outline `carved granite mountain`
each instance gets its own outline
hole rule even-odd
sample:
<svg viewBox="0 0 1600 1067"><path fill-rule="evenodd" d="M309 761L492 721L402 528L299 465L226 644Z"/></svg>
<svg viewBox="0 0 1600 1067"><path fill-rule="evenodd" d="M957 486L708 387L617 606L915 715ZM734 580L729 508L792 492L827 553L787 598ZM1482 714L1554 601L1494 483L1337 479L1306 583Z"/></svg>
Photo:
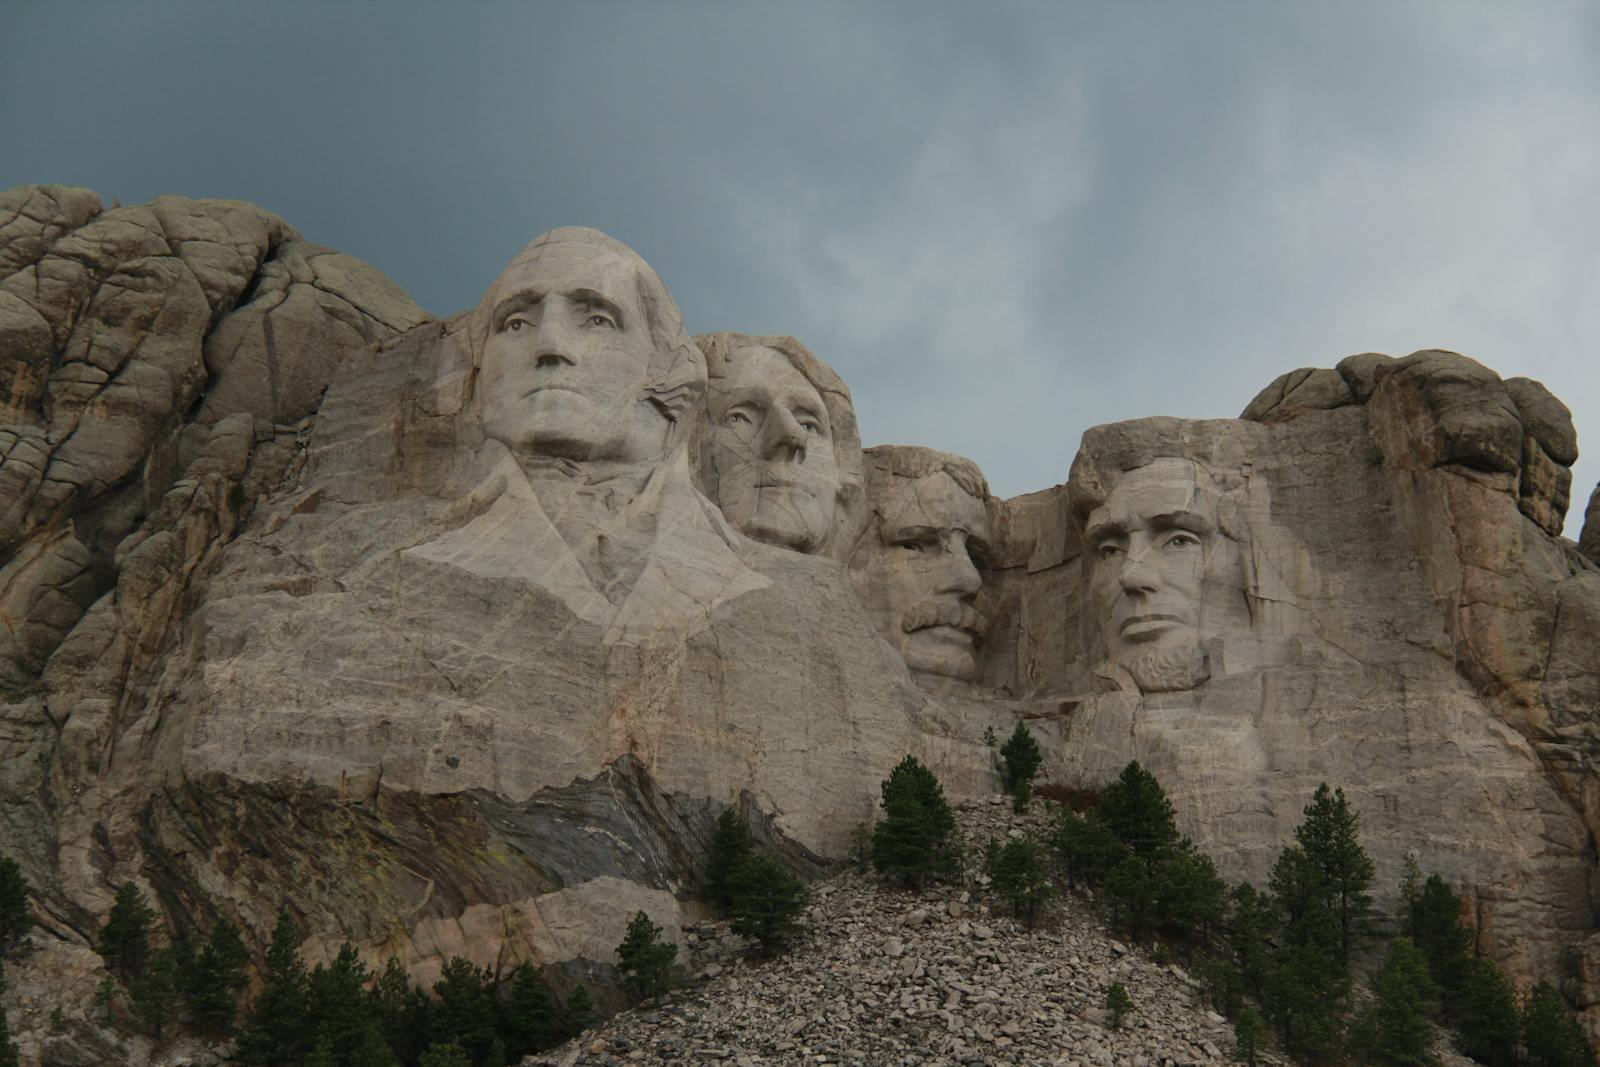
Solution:
<svg viewBox="0 0 1600 1067"><path fill-rule="evenodd" d="M814 872L843 856L852 827L872 817L880 779L908 751L925 759L956 798L991 793L999 781L982 733L1026 718L1046 742L1050 777L1092 788L1137 756L1161 776L1185 826L1233 876L1261 879L1318 781L1341 783L1357 806L1387 895L1409 851L1475 902L1480 944L1522 975L1556 975L1580 1007L1600 1004L1600 942L1595 937L1600 578L1593 547L1560 539L1577 441L1566 409L1535 382L1499 376L1455 353L1350 357L1335 370L1297 370L1268 386L1238 421L1141 420L1090 429L1063 486L997 502L971 462L918 446L861 447L845 384L791 338L688 334L665 284L631 249L593 230L552 230L515 258L471 312L434 322L368 266L305 243L279 220L243 203L171 199L104 211L92 194L50 186L4 193L0 243L0 353L11 373L0 457L0 589L8 625L0 636L0 845L41 889L41 917L64 943L89 939L123 879L146 885L175 932L234 916L259 945L285 902L308 928L313 959L348 938L372 959L397 956L425 980L454 953L500 969L528 958L570 979L605 982L627 917L642 908L671 933L702 914L698 871L718 813L737 806L793 865Z"/></svg>

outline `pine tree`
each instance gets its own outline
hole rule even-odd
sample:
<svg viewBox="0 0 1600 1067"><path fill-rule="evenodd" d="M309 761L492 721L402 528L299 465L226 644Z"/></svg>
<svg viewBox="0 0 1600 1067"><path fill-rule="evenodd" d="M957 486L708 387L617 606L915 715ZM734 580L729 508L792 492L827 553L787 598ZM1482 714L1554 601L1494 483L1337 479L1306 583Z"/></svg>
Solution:
<svg viewBox="0 0 1600 1067"><path fill-rule="evenodd" d="M1120 1028L1124 1017L1133 1011L1134 1005L1125 987L1119 982L1115 982L1108 988L1105 1000L1105 1008L1112 1014L1112 1024L1114 1028Z"/></svg>
<svg viewBox="0 0 1600 1067"><path fill-rule="evenodd" d="M16 949L34 922L28 907L28 901L31 891L17 863L9 858L0 858L0 956L7 955Z"/></svg>
<svg viewBox="0 0 1600 1067"><path fill-rule="evenodd" d="M173 952L169 949L162 949L151 953L141 974L132 981L130 988L130 1001L136 1015L158 1042L162 1037L166 1023L172 1019L178 998L179 975Z"/></svg>
<svg viewBox="0 0 1600 1067"><path fill-rule="evenodd" d="M1162 850L1177 845L1179 838L1173 808L1156 778L1142 768L1137 761L1131 761L1124 769L1117 780L1106 788L1095 814L1122 843L1140 856L1151 858Z"/></svg>
<svg viewBox="0 0 1600 1067"><path fill-rule="evenodd" d="M669 987L672 967L679 947L674 943L664 943L659 939L664 929L653 923L643 910L637 912L629 924L623 940L616 948L620 972L629 976L640 998L646 999L658 996Z"/></svg>
<svg viewBox="0 0 1600 1067"><path fill-rule="evenodd" d="M873 865L880 873L898 880L912 889L919 889L930 880L949 880L959 872L959 857L953 840L955 819L936 777L914 757L907 756L881 785L882 802L886 815L873 830Z"/></svg>
<svg viewBox="0 0 1600 1067"><path fill-rule="evenodd" d="M368 1019L361 1041L352 1055L346 1062L344 1067L400 1067L400 1060L388 1044L385 1038L383 1029L377 1018L373 1017Z"/></svg>
<svg viewBox="0 0 1600 1067"><path fill-rule="evenodd" d="M559 1029L558 1010L546 984L538 972L530 963L524 962L514 970L511 977L509 997L504 1010L504 1021L509 1051L516 1057L544 1050L559 1044Z"/></svg>
<svg viewBox="0 0 1600 1067"><path fill-rule="evenodd" d="M1294 1057L1308 1063L1326 1063L1336 1058L1342 1044L1344 1012L1350 995L1349 973L1334 953L1318 943L1291 943L1282 946L1272 953L1264 985L1265 1014L1277 1027L1285 1048Z"/></svg>
<svg viewBox="0 0 1600 1067"><path fill-rule="evenodd" d="M0 1007L0 1067L18 1067L19 1061L19 1050L10 1037L9 1026L3 1007ZM0 996L4 993L6 986L3 964L0 964Z"/></svg>
<svg viewBox="0 0 1600 1067"><path fill-rule="evenodd" d="M437 1001L432 1014L432 1041L437 1045L454 1041L462 1048L474 1063L481 1063L496 1037L497 1011L490 985L493 976L486 970L481 970L462 957L452 957L446 964L433 988Z"/></svg>
<svg viewBox="0 0 1600 1067"><path fill-rule="evenodd" d="M1424 882L1409 889L1402 887L1402 896L1405 907L1402 917L1402 932L1411 939L1426 960L1433 978L1453 1003L1462 987L1470 957L1473 931L1461 923L1462 901L1438 874L1431 874Z"/></svg>
<svg viewBox="0 0 1600 1067"><path fill-rule="evenodd" d="M319 1042L326 1040L340 1064L351 1060L363 1043L369 1021L375 1021L374 1005L365 988L370 976L351 943L344 942L333 961L326 965L318 964L307 977L307 1027Z"/></svg>
<svg viewBox="0 0 1600 1067"><path fill-rule="evenodd" d="M1030 838L1008 840L1003 846L991 838L987 852L987 864L994 891L1011 906L1014 914L1030 928L1035 924L1039 910L1053 898L1054 890L1049 870L1039 845Z"/></svg>
<svg viewBox="0 0 1600 1067"><path fill-rule="evenodd" d="M1324 782L1318 788L1311 803L1304 810L1304 819L1294 832L1300 847L1319 875L1338 923L1340 958L1347 966L1356 940L1362 932L1372 902L1368 891L1376 868L1359 842L1359 815L1349 805L1341 788L1331 791Z"/></svg>
<svg viewBox="0 0 1600 1067"><path fill-rule="evenodd" d="M1262 999L1271 960L1271 940L1276 933L1277 919L1271 899L1246 882L1234 888L1229 900L1228 937L1244 989L1258 999Z"/></svg>
<svg viewBox="0 0 1600 1067"><path fill-rule="evenodd" d="M1203 945L1209 942L1212 931L1223 926L1227 914L1228 888L1210 858L1185 839L1179 846L1159 853L1155 870L1155 916L1161 926L1184 937L1186 946L1192 946L1196 940Z"/></svg>
<svg viewBox="0 0 1600 1067"><path fill-rule="evenodd" d="M1256 1063L1260 1048L1266 1036L1265 1025L1259 1012L1252 1006L1245 1006L1240 1012L1235 1024L1236 1055L1239 1059L1252 1066Z"/></svg>
<svg viewBox="0 0 1600 1067"><path fill-rule="evenodd" d="M368 994L374 1018L378 1021L385 1042L405 1064L415 1063L429 1043L432 1004L425 990L412 982L409 975L396 958L391 957L374 982Z"/></svg>
<svg viewBox="0 0 1600 1067"><path fill-rule="evenodd" d="M756 940L760 955L771 956L787 948L803 931L801 919L810 899L809 888L780 861L769 853L758 851L750 854L736 867L729 880L731 927L735 933Z"/></svg>
<svg viewBox="0 0 1600 1067"><path fill-rule="evenodd" d="M562 1007L561 1014L561 1029L565 1037L569 1038L577 1035L590 1026L596 1017L596 1010L592 999L585 986L580 984L576 986Z"/></svg>
<svg viewBox="0 0 1600 1067"><path fill-rule="evenodd" d="M474 1067L473 1059L458 1041L453 1039L432 1044L422 1054L419 1061L419 1067Z"/></svg>
<svg viewBox="0 0 1600 1067"><path fill-rule="evenodd" d="M1000 750L1004 766L1003 776L1005 789L1018 798L1019 807L1025 807L1031 784L1042 763L1042 754L1037 741L1024 722L1018 721L1012 733Z"/></svg>
<svg viewBox="0 0 1600 1067"><path fill-rule="evenodd" d="M1595 1057L1582 1028L1568 1012L1560 996L1548 981L1541 981L1532 990L1523 1009L1522 1030L1526 1067L1593 1067Z"/></svg>
<svg viewBox="0 0 1600 1067"><path fill-rule="evenodd" d="M1068 807L1061 807L1055 829L1054 844L1068 877L1074 882L1096 887L1102 884L1109 871L1127 855L1128 851L1097 813L1092 811L1086 816L1081 816Z"/></svg>
<svg viewBox="0 0 1600 1067"><path fill-rule="evenodd" d="M1120 923L1133 940L1142 940L1148 931L1156 903L1156 886L1147 860L1136 853L1129 853L1107 873L1104 883L1104 895L1112 910L1113 924Z"/></svg>
<svg viewBox="0 0 1600 1067"><path fill-rule="evenodd" d="M1459 993L1449 1014L1453 1018L1459 1051L1487 1067L1516 1067L1521 1024L1513 985L1495 962L1482 956L1467 960Z"/></svg>
<svg viewBox="0 0 1600 1067"><path fill-rule="evenodd" d="M720 815L711 845L706 872L707 897L726 913L731 902L728 883L733 871L755 848L748 821L729 808Z"/></svg>
<svg viewBox="0 0 1600 1067"><path fill-rule="evenodd" d="M102 1021L108 1025L112 1022L114 1002L121 993L121 987L112 974L108 971L102 977L96 988L93 998L93 1005L100 1010Z"/></svg>
<svg viewBox="0 0 1600 1067"><path fill-rule="evenodd" d="M1352 1026L1352 1044L1366 1063L1398 1067L1432 1067L1437 1061L1430 1051L1437 1035L1435 1022L1440 1012L1439 987L1432 978L1426 957L1408 938L1402 937L1391 942L1381 967L1371 980L1372 999L1362 1008Z"/></svg>
<svg viewBox="0 0 1600 1067"><path fill-rule="evenodd" d="M298 1064L307 1053L312 1037L308 1027L307 974L299 953L301 933L286 906L280 910L267 954L262 988L257 995L238 1043L236 1058L241 1062L259 1067L281 1067Z"/></svg>
<svg viewBox="0 0 1600 1067"><path fill-rule="evenodd" d="M332 1040L328 1035L324 1034L318 1037L311 1052L304 1061L304 1067L345 1067L334 1051Z"/></svg>
<svg viewBox="0 0 1600 1067"><path fill-rule="evenodd" d="M120 885L106 923L99 933L97 950L112 971L126 982L143 975L150 954L149 935L156 916L144 895L132 882Z"/></svg>
<svg viewBox="0 0 1600 1067"><path fill-rule="evenodd" d="M213 926L193 968L193 980L188 983L190 1006L197 1026L211 1035L225 1036L231 1033L237 1011L239 995L246 983L245 966L248 960L248 953L237 925L224 915Z"/></svg>

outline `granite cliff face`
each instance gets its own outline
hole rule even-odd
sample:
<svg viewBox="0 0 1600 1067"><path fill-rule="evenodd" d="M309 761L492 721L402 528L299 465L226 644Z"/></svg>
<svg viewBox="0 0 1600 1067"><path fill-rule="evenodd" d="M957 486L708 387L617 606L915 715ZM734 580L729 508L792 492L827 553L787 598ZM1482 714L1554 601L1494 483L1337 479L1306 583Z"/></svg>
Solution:
<svg viewBox="0 0 1600 1067"><path fill-rule="evenodd" d="M368 266L304 242L281 221L243 203L173 199L108 211L84 191L40 186L3 194L0 230L0 353L10 370L0 463L0 589L8 625L0 635L0 849L24 862L52 931L81 944L126 878L148 886L175 930L230 914L259 940L287 901L312 932L311 955L349 938L374 957L399 955L425 980L453 953L500 968L528 958L578 979L605 979L626 918L641 907L672 932L699 916L697 870L717 814L735 805L797 866L820 871L843 853L852 826L871 819L879 780L909 750L932 764L955 797L986 795L998 782L982 733L1025 717L1048 743L1050 777L1092 788L1137 756L1167 784L1184 824L1234 876L1261 879L1318 781L1340 782L1357 806L1386 891L1410 851L1474 901L1481 943L1519 973L1557 974L1580 1007L1600 1004L1600 941L1595 940L1596 709L1600 707L1600 582L1593 502L1582 546L1560 539L1578 445L1568 412L1541 387L1447 352L1351 357L1332 370L1296 370L1268 386L1236 421L1143 420L1090 429L1063 486L997 502L970 461L908 445L863 449L846 384L792 338L688 334L663 281L629 249L592 230L555 230L529 245L470 312L435 322Z"/></svg>

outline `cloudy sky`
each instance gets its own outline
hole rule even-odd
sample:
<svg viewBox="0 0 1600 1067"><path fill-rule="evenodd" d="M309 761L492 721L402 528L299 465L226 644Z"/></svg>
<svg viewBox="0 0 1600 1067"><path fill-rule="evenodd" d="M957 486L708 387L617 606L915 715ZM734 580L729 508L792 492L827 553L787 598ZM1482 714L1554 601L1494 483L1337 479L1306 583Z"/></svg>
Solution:
<svg viewBox="0 0 1600 1067"><path fill-rule="evenodd" d="M1399 2L769 3L105 3L6 3L0 185L60 181L136 203L164 193L249 199L281 214L311 239L369 260L439 315L467 307L529 238L555 225L596 225L640 250L674 291L691 329L794 333L839 370L854 392L866 443L922 443L976 458L1001 496L1062 481L1083 430L1094 423L1152 415L1231 418L1278 373L1360 352L1452 347L1502 372L1541 379L1573 409L1582 443L1597 442L1577 465L1569 537L1600 474L1600 3Z"/></svg>

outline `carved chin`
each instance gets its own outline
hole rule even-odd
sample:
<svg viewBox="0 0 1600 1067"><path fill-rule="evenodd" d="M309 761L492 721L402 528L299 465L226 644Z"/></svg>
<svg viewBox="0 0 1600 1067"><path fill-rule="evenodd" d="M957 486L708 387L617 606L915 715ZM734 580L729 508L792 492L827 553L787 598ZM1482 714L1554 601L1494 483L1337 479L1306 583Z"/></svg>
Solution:
<svg viewBox="0 0 1600 1067"><path fill-rule="evenodd" d="M946 678L969 682L977 679L979 671L976 639L971 632L949 626L933 626L905 634L901 643L901 650L907 666L914 675Z"/></svg>
<svg viewBox="0 0 1600 1067"><path fill-rule="evenodd" d="M1194 689L1210 677L1209 660L1196 640L1187 640L1176 644L1144 648L1122 654L1115 664L1127 673L1142 693L1180 692Z"/></svg>
<svg viewBox="0 0 1600 1067"><path fill-rule="evenodd" d="M824 513L816 498L809 492L793 488L764 487L754 491L758 494L747 516L736 522L742 533L756 541L776 545L804 553L816 552L827 535L832 516Z"/></svg>

